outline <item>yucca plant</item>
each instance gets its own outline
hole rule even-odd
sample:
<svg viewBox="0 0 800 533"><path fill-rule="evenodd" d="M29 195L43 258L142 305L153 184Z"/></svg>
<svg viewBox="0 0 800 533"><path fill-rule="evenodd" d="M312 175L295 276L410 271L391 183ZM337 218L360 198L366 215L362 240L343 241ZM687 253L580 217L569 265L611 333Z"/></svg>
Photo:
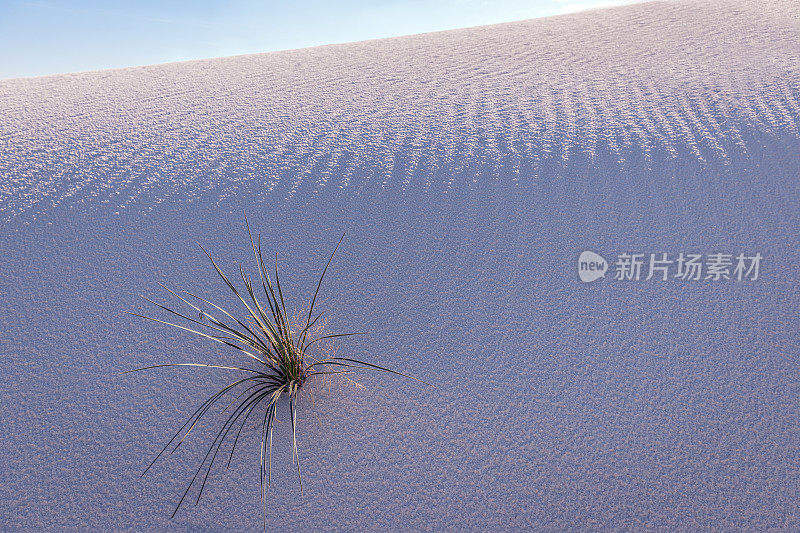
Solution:
<svg viewBox="0 0 800 533"><path fill-rule="evenodd" d="M185 313L144 298L159 308L186 321L185 325L134 313L129 314L180 329L235 349L246 358L246 366L229 366L205 363L168 363L149 366L123 372L128 373L164 367L198 367L240 371L243 375L217 392L201 404L154 458L143 472L142 477L170 447L174 453L213 406L227 397L233 397L223 410L227 416L173 512L173 518L194 485L203 476L195 503L199 502L214 463L226 439L233 438L227 461L229 467L245 423L260 405L265 407L263 418L259 418L261 439L260 466L261 499L264 503L266 524L266 489L271 483L272 437L280 399L287 397L292 436L292 459L296 465L301 494L302 482L296 434L298 396L313 377L350 373L359 369L371 369L425 382L397 371L352 358L334 356L324 351L315 358L312 354L320 342L363 333L322 334L316 331L322 313L315 314L315 305L323 280L344 236L338 242L322 271L304 318L299 324L290 320L278 272L278 255L275 256L274 281L264 263L260 234L255 241L245 218L247 230L259 275L255 284L240 264L239 271L244 290L237 287L222 270L206 249L201 246L216 272L243 307L245 318L239 319L219 305L187 291L180 294L159 283L167 291L187 306Z"/></svg>

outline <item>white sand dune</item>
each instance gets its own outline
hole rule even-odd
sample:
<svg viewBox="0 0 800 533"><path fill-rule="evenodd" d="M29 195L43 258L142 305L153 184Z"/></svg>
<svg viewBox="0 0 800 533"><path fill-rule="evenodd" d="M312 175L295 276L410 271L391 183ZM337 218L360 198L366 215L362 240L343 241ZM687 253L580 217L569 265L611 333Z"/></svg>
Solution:
<svg viewBox="0 0 800 533"><path fill-rule="evenodd" d="M4 529L250 530L260 528L257 430L251 431L229 470L215 469L200 503L167 520L212 434L201 434L142 480L138 474L198 402L228 375L189 370L120 377L115 372L160 361L230 361L231 353L120 314L146 308L137 295L159 296L158 282L225 298L195 242L204 244L228 266L248 258L242 212L264 233L265 248L281 250L287 283L305 300L329 250L344 230L348 233L324 293L332 329L369 330L370 336L341 343L339 350L419 375L438 384L434 390L401 381L363 378L368 388L334 387L301 404L299 435L307 494L298 496L285 427L276 434L276 480L268 520L273 529L356 530L796 530L800 528L799 265L800 258L800 7L794 0L677 1L647 3L558 17L383 40L173 64L0 81L0 354L4 364L0 379L0 526ZM765 257L761 279L753 283L577 281L574 261L584 248L612 254L627 252L759 252Z"/></svg>
<svg viewBox="0 0 800 533"><path fill-rule="evenodd" d="M583 14L377 41L158 66L5 81L0 86L2 142L0 212L7 219L26 212L44 212L53 205L107 202L120 206L210 194L224 200L247 190L274 202L296 194L307 200L324 196L331 187L372 194L379 189L445 191L467 186L477 178L474 165L483 163L481 179L536 179L543 175L541 160L553 155L567 161L580 155L595 159L599 150L611 150L612 157L624 162L627 151L651 156L653 150L687 150L699 160L727 163L731 153L746 149L740 130L750 125L764 131L798 131L797 11L795 2L711 2L660 2Z"/></svg>

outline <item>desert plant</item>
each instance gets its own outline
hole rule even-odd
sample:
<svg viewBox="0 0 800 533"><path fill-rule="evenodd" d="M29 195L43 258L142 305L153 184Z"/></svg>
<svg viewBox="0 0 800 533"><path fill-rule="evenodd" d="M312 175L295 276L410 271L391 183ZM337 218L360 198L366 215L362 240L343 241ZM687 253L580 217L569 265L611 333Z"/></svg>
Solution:
<svg viewBox="0 0 800 533"><path fill-rule="evenodd" d="M292 457L297 470L301 493L302 481L296 435L298 394L314 376L346 374L358 369L372 369L424 382L414 377L377 365L351 358L334 356L329 354L314 358L310 349L321 342L362 333L313 334L322 313L315 314L315 305L323 280L344 236L338 242L322 271L304 318L299 325L290 321L278 272L278 255L275 256L274 283L263 261L260 233L255 241L245 218L247 230L260 278L255 286L251 278L239 264L239 272L245 291L233 284L207 250L201 246L216 272L247 313L243 321L219 305L187 291L182 295L160 284L167 291L188 307L184 313L142 297L161 309L188 322L184 325L134 313L130 314L189 332L233 348L246 357L247 365L231 366L202 363L168 363L149 366L123 372L128 373L158 368L183 366L233 370L245 373L240 378L227 385L202 403L142 472L142 477L171 446L174 452L215 404L227 396L234 396L222 412L229 413L174 510L173 518L194 485L204 473L196 499L198 503L220 449L230 435L234 439L226 462L229 467L246 422L259 405L265 405L263 420L259 418L261 427L260 468L261 498L266 510L265 488L271 484L272 436L280 398L288 397L292 439Z"/></svg>

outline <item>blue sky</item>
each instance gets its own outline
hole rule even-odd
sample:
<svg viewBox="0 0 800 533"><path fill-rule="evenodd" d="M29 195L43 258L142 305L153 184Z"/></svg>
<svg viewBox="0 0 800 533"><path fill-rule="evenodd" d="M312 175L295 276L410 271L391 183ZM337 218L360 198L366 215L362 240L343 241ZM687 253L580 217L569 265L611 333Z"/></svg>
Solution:
<svg viewBox="0 0 800 533"><path fill-rule="evenodd" d="M312 0L259 2L252 0L207 1L145 0L126 2L79 0L68 2L52 0L0 0L0 79L111 68L280 50L458 28L568 13L596 7L630 3L634 0L446 0L326 1Z"/></svg>

